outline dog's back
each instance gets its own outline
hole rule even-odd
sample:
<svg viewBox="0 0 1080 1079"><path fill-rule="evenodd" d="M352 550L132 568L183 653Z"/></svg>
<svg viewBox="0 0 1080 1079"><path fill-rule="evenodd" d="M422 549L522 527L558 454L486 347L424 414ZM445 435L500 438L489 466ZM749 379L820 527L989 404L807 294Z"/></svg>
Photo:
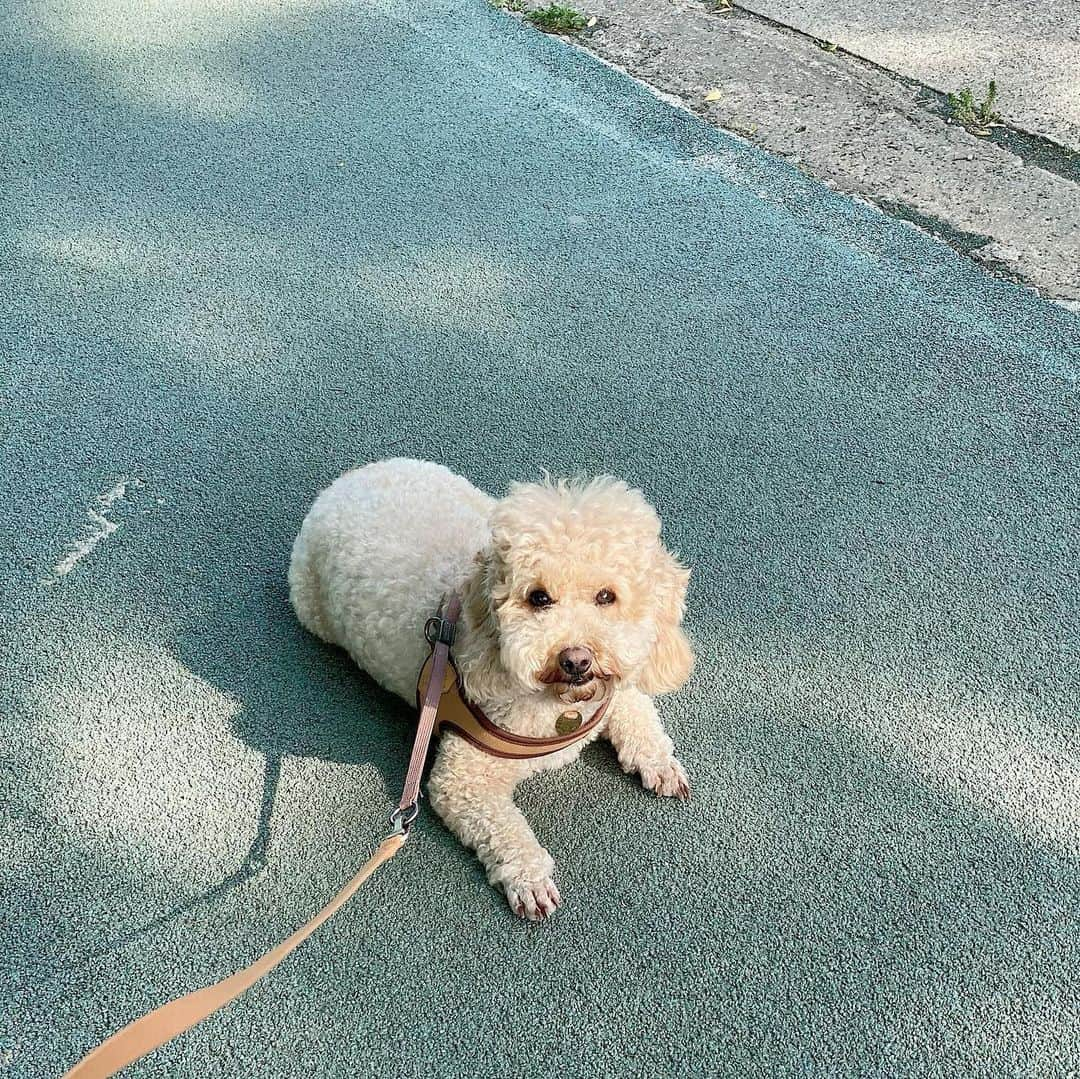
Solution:
<svg viewBox="0 0 1080 1079"><path fill-rule="evenodd" d="M412 702L419 670L427 651L422 628L446 591L460 586L476 553L485 545L488 537L487 517L494 500L440 464L400 458L372 463L341 476L317 497L294 544L289 573L290 599L302 624L322 639L347 649L357 663L388 689Z"/></svg>

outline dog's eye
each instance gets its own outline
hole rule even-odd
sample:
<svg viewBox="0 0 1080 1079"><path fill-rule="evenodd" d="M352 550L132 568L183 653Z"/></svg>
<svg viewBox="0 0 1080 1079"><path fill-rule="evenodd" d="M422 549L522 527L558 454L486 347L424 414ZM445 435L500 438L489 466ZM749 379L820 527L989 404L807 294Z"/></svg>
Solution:
<svg viewBox="0 0 1080 1079"><path fill-rule="evenodd" d="M543 589L535 589L529 593L527 598L530 605L535 608L544 608L549 606L554 602L549 594Z"/></svg>
<svg viewBox="0 0 1080 1079"><path fill-rule="evenodd" d="M603 589L596 594L595 601L597 605L610 605L616 602L616 596L614 592L608 589Z"/></svg>

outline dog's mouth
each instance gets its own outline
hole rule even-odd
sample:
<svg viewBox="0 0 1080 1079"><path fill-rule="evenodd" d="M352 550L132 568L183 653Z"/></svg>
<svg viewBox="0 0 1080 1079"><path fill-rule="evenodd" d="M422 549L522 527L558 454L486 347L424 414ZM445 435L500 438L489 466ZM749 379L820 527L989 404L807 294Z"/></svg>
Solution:
<svg viewBox="0 0 1080 1079"><path fill-rule="evenodd" d="M551 685L559 684L573 686L581 686L589 684L598 677L602 678L606 676L592 669L581 675L572 677L567 675L560 669L550 669L542 672L538 677L538 681L544 684Z"/></svg>
<svg viewBox="0 0 1080 1079"><path fill-rule="evenodd" d="M613 676L611 672L605 671L594 664L592 669L580 676L570 677L560 669L549 669L542 672L537 676L539 682L552 688L560 700L569 703L580 703L604 696L607 692Z"/></svg>

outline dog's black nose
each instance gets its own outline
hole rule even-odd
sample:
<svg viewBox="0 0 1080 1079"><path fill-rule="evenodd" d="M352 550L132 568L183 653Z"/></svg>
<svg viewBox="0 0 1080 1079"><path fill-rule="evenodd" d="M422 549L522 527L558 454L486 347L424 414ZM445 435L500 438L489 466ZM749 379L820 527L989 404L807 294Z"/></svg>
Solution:
<svg viewBox="0 0 1080 1079"><path fill-rule="evenodd" d="M593 661L592 653L587 648L575 646L563 649L558 656L559 667L572 679L578 679L588 673Z"/></svg>

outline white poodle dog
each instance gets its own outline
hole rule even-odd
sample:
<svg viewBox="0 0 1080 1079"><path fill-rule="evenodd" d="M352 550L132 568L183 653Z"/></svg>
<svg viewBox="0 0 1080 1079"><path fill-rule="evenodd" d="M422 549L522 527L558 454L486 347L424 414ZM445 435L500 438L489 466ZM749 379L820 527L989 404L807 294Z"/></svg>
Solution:
<svg viewBox="0 0 1080 1079"><path fill-rule="evenodd" d="M418 675L430 651L423 628L447 593L458 592L463 609L452 653L466 697L499 727L524 737L551 737L569 705L611 695L606 715L582 742L539 759L519 760L491 756L449 730L441 736L428 784L430 803L452 832L479 856L492 883L502 887L515 913L532 920L545 917L561 904L552 860L513 801L514 788L529 774L570 763L601 732L611 742L625 771L639 773L644 786L660 795L688 797L688 780L658 717L651 695L680 688L691 672L694 654L680 627L689 572L662 546L658 516L640 492L609 476L587 481L513 485L504 499L495 500L439 464L392 458L345 473L318 496L295 541L289 574L291 600L301 622L320 638L344 648L375 680L412 704L416 701Z"/></svg>

